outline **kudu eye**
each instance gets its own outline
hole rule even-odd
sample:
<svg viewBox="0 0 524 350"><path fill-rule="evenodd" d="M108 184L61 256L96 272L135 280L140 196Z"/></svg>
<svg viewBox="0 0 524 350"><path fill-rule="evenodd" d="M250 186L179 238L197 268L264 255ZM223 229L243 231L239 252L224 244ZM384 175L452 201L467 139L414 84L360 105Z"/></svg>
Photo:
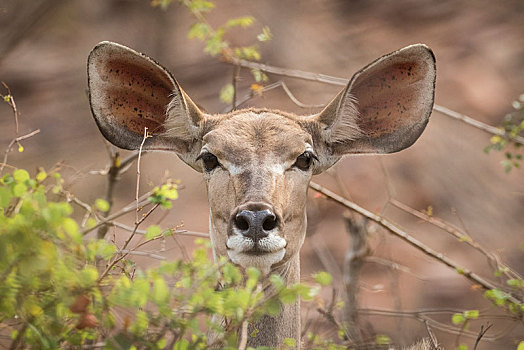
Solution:
<svg viewBox="0 0 524 350"><path fill-rule="evenodd" d="M313 159L317 159L317 158L312 152L306 151L299 156L294 164L294 166L303 171L308 171L312 163Z"/></svg>
<svg viewBox="0 0 524 350"><path fill-rule="evenodd" d="M210 172L216 168L219 164L218 160L216 156L212 154L207 152L208 153L204 153L197 157L197 160L202 159L205 171Z"/></svg>

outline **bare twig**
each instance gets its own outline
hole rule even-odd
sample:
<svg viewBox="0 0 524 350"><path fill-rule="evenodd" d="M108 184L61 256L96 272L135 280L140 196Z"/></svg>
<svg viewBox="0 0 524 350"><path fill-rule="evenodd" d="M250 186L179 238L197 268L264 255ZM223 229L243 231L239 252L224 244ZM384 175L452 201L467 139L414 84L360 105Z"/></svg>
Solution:
<svg viewBox="0 0 524 350"><path fill-rule="evenodd" d="M138 223L139 219L139 197L140 177L140 166L141 154L144 143L148 136L147 135L147 127L144 127L144 135L138 151L137 170L136 191L135 199L136 201L136 218L135 223Z"/></svg>
<svg viewBox="0 0 524 350"><path fill-rule="evenodd" d="M485 329L483 324L482 326L481 324L481 328L478 335L475 343L474 348L473 350L477 350L478 344L479 344L481 340L487 332L493 325L488 323L487 327Z"/></svg>
<svg viewBox="0 0 524 350"><path fill-rule="evenodd" d="M5 151L3 161L1 166L0 167L0 173L2 172L7 162L8 154L10 152L13 145L18 142L33 136L39 133L41 129L37 129L25 135L19 136L13 139L9 144Z"/></svg>
<svg viewBox="0 0 524 350"><path fill-rule="evenodd" d="M10 89L6 83L2 81L2 84L7 91L8 95L3 96L5 95L0 94L0 97L4 98L9 105L10 105L14 115L15 125L15 137L18 137L19 132L18 111L16 105L16 103L14 97L11 93Z"/></svg>
<svg viewBox="0 0 524 350"><path fill-rule="evenodd" d="M248 324L247 320L245 320L242 322L241 331L241 336L239 341L238 348L240 350L245 350L247 345L248 331Z"/></svg>
<svg viewBox="0 0 524 350"><path fill-rule="evenodd" d="M461 242L464 242L486 256L493 265L500 271L506 274L508 278L522 279L522 277L503 263L493 254L476 242L468 235L452 224L441 219L427 214L423 212L416 210L397 200L391 198L389 201L392 205L410 214L447 232L456 238Z"/></svg>
<svg viewBox="0 0 524 350"><path fill-rule="evenodd" d="M433 110L434 110L447 116L465 123L492 134L507 138L519 144L524 145L524 137L518 136L512 136L507 133L503 130L489 125L472 118L468 116L454 111L450 109L443 106L438 105L434 105Z"/></svg>
<svg viewBox="0 0 524 350"><path fill-rule="evenodd" d="M239 76L241 68L240 66L235 66L234 68L232 80L233 92L232 103L231 110L235 110L237 106L237 92Z"/></svg>
<svg viewBox="0 0 524 350"><path fill-rule="evenodd" d="M430 248L410 235L388 220L367 210L327 189L311 181L310 187L314 190L320 193L339 204L360 214L375 222L412 246L416 248L425 254L435 259L458 272L466 278L474 283L478 284L487 290L496 289L495 285L469 270L460 266L456 263L442 254ZM508 294L508 301L519 305L523 302Z"/></svg>

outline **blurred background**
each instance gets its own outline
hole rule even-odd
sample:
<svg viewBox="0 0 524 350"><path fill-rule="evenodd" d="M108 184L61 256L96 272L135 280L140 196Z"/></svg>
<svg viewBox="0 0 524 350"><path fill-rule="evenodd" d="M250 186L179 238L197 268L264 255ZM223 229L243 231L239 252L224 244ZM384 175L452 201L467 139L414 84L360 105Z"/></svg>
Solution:
<svg viewBox="0 0 524 350"><path fill-rule="evenodd" d="M42 132L23 142L24 153L9 153L9 164L33 170L40 166L49 169L62 161L69 189L88 204L105 195L106 178L89 172L107 167L107 145L91 117L87 95L86 59L91 49L102 40L114 41L148 54L170 70L192 99L210 113L219 113L229 106L219 100L219 90L231 81L234 68L203 52L203 44L186 36L195 19L175 1L164 11L147 0L101 0L79 1L39 0L0 0L0 79L9 86L20 113L20 135L39 128ZM215 27L234 17L250 15L257 19L253 27L231 31L225 38L234 45L251 45L266 24L272 30L273 40L259 45L262 63L347 78L377 57L413 43L424 43L432 48L437 58L436 103L496 126L501 124L505 114L512 111L512 102L524 93L524 0L489 1L379 0L258 1L218 0L206 19ZM313 180L355 201L359 205L388 217L424 243L484 277L496 280L485 256L442 231L386 203L392 197L420 211L431 207L434 215L455 224L521 274L524 270L524 170L515 169L506 174L499 162L505 158L502 152L483 153L491 135L434 111L426 130L414 146L400 153L386 156L345 157L333 170ZM483 291L449 268L437 262L378 228L370 225L372 258L362 268L359 308L395 311L395 316L361 313L361 324L365 334L387 334L395 344L407 344L427 335L426 326L414 317L400 317L399 311L441 310L433 318L451 326L451 316L455 311L480 309L481 318L469 325L473 334L490 321L493 325L480 349L515 349L523 334L522 323L508 318L481 295ZM164 228L182 224L187 231L208 232L208 208L203 177L170 154L149 154L142 159L141 187L144 192L167 176L180 180L182 188L171 212L158 212L150 223L161 221ZM327 269L334 277L334 285L341 295L341 269L350 241L343 222L344 209L310 191L309 234L301 253L303 281L311 281L311 273ZM269 75L269 82L283 79L298 99L306 104L325 104L339 91L340 87ZM299 108L278 88L248 102L247 106L270 107L305 115L319 110ZM115 209L134 200L136 172L132 167L116 185ZM193 246L193 237L180 237L154 249L170 259L182 258ZM12 112L7 104L0 104L0 149L7 147L15 132ZM456 346L457 334L433 329L439 341L449 350ZM248 70L240 72L239 95L247 94L253 81ZM317 318L314 325L329 336L334 332L304 306L303 318ZM129 233L112 228L108 237L123 241ZM136 257L139 267L160 262L146 257ZM476 339L462 336L459 341L472 347ZM132 225L133 215L121 221Z"/></svg>

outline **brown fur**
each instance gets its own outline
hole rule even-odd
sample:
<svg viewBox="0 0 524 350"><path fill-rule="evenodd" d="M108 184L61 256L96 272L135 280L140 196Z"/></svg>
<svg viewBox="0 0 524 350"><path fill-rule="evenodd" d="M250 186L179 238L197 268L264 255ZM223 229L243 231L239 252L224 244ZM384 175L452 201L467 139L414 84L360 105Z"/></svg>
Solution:
<svg viewBox="0 0 524 350"><path fill-rule="evenodd" d="M382 57L357 73L343 91L318 115L300 116L275 110L259 109L245 109L222 115L211 115L201 112L167 71L153 60L121 45L106 42L98 45L90 54L88 68L91 108L98 125L105 137L117 146L136 150L142 141L144 127L148 127L153 136L147 139L144 149L173 151L190 166L203 173L208 192L210 211L210 233L214 255L229 257L237 263L261 268L266 276L272 273L280 274L289 285L300 281L299 252L305 237L306 227L306 195L311 176L329 168L345 154L356 153L389 153L399 151L413 144L424 129L432 109L435 77L434 56L424 45L414 45ZM254 325L260 332L248 340L248 346L279 346L285 338L295 338L300 348L300 308L298 302L284 306L282 313L275 317L266 316ZM234 229L234 216L242 210L263 210L271 211L277 219L278 225L271 229L267 243L270 248L263 254L254 257L241 251L244 241L253 243ZM204 153L212 153L221 165L210 171L203 171L203 164L198 156ZM315 160L310 168L303 170L293 164L304 152L312 152ZM160 107L166 108L167 113L159 114ZM119 74L113 74L116 66Z"/></svg>

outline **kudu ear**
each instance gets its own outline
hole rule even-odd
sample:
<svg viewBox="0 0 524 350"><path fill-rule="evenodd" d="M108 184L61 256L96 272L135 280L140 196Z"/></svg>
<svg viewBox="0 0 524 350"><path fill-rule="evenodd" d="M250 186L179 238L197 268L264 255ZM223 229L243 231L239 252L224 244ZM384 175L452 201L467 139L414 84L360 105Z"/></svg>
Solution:
<svg viewBox="0 0 524 350"><path fill-rule="evenodd" d="M143 149L175 151L183 158L191 149L192 145L199 134L199 125L204 116L185 93L167 70L150 58L127 47L111 42L101 42L91 52L88 59L89 96L92 113L101 132L108 141L121 148L131 150L139 149L144 137L144 128L147 127L149 136L145 141Z"/></svg>
<svg viewBox="0 0 524 350"><path fill-rule="evenodd" d="M324 169L332 165L344 154L373 153L393 153L409 147L416 141L426 126L433 107L436 72L434 55L428 47L419 43L399 50L378 59L355 74L345 89L315 118L320 127L320 142L327 146Z"/></svg>

